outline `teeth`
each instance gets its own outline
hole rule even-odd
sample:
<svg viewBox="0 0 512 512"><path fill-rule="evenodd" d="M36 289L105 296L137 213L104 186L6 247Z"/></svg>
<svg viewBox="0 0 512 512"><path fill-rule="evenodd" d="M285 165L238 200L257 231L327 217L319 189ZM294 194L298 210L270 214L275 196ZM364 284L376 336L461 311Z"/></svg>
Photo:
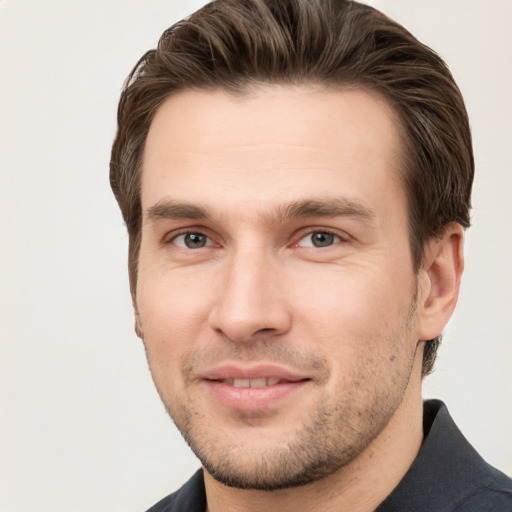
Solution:
<svg viewBox="0 0 512 512"><path fill-rule="evenodd" d="M248 379L234 379L233 386L239 388L246 388L250 387L250 380Z"/></svg>
<svg viewBox="0 0 512 512"><path fill-rule="evenodd" d="M277 384L280 380L277 378L256 378L252 379L233 379L233 386L239 388L260 388Z"/></svg>
<svg viewBox="0 0 512 512"><path fill-rule="evenodd" d="M263 378L259 378L255 379L251 379L250 383L250 387L254 388L258 388L265 387L267 384L267 379Z"/></svg>

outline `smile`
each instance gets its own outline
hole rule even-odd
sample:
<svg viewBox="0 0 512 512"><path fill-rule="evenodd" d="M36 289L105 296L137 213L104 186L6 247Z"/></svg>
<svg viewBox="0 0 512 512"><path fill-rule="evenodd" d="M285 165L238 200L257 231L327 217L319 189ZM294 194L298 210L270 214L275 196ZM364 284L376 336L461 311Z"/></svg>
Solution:
<svg viewBox="0 0 512 512"><path fill-rule="evenodd" d="M313 380L308 376L276 366L271 365L247 367L243 368L229 365L210 369L203 374L201 380L216 403L230 409L249 411L263 410L287 404L293 401L295 395L306 387Z"/></svg>

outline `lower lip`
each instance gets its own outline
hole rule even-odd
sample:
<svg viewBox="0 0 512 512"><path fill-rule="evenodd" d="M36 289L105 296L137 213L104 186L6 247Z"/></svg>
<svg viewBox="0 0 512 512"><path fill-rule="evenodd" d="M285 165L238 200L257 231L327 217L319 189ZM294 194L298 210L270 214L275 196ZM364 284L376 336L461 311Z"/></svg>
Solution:
<svg viewBox="0 0 512 512"><path fill-rule="evenodd" d="M240 388L219 381L207 380L205 382L210 391L220 403L230 408L247 411L266 409L291 396L306 386L310 381L304 380L293 382L284 382L274 385L257 388L252 388L248 387Z"/></svg>

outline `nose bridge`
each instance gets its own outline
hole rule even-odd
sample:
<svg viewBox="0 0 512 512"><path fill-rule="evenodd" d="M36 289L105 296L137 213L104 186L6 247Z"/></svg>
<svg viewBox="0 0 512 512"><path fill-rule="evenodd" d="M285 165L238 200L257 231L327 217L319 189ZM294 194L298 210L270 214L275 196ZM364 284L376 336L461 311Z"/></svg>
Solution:
<svg viewBox="0 0 512 512"><path fill-rule="evenodd" d="M264 247L253 245L246 245L234 249L227 262L210 318L211 328L221 332L232 340L240 342L249 341L255 336L263 333L276 335L284 332L290 327L290 315L286 305L286 301L277 281L279 272L277 258Z"/></svg>

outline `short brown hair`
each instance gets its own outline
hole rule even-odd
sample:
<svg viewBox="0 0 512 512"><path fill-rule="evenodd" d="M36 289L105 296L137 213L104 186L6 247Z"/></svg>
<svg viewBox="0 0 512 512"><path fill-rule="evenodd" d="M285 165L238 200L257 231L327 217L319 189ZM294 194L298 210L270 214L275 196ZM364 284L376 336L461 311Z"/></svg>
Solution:
<svg viewBox="0 0 512 512"><path fill-rule="evenodd" d="M371 7L350 0L215 0L164 32L156 49L148 51L139 61L126 80L118 107L118 131L113 145L110 166L110 183L122 212L129 234L129 269L131 292L135 294L142 219L140 196L141 169L145 142L155 111L170 95L184 89L222 89L239 93L254 84L319 84L329 87L358 86L382 94L396 110L400 122L404 159L401 175L408 200L410 243L415 271L421 266L426 241L441 234L448 223L457 222L467 228L470 222L470 200L474 169L474 164L469 123L462 96L447 66L437 54L421 43L403 27ZM431 373L440 337L425 343L423 374Z"/></svg>

